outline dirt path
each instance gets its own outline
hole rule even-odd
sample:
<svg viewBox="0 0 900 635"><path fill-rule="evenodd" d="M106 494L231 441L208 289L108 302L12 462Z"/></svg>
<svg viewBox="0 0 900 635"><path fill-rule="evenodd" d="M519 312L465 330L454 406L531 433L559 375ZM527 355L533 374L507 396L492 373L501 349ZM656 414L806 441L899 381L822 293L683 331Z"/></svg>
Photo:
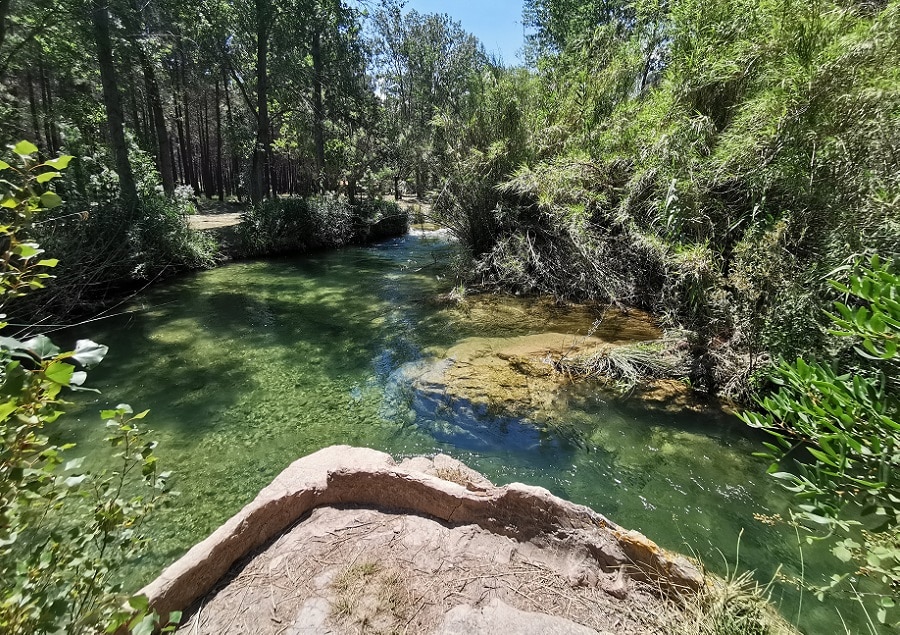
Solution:
<svg viewBox="0 0 900 635"><path fill-rule="evenodd" d="M208 230L234 226L240 224L240 216L246 208L246 204L225 203L204 199L197 201L198 214L188 216L187 220L190 227L196 230Z"/></svg>
<svg viewBox="0 0 900 635"><path fill-rule="evenodd" d="M229 213L225 214L205 215L193 215L188 217L188 223L190 227L196 230L204 230L228 227L238 225L240 222L241 213Z"/></svg>
<svg viewBox="0 0 900 635"><path fill-rule="evenodd" d="M197 202L199 213L188 217L188 225L195 230L203 230L216 229L234 226L239 224L241 215L246 207L246 205L230 203L223 203L203 199ZM421 213L426 220L430 219L431 209L428 204L414 199L398 201L398 205L410 213L411 218L415 219L416 214Z"/></svg>

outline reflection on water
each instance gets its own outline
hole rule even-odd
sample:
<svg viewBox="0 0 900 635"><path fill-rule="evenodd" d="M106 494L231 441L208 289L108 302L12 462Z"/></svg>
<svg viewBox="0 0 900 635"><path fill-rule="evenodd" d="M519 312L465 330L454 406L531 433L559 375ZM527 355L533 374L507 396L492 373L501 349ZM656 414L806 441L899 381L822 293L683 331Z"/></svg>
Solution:
<svg viewBox="0 0 900 635"><path fill-rule="evenodd" d="M567 310L544 302L498 298L461 307L444 305L434 299L451 288L439 265L454 247L442 238L408 236L378 246L287 260L237 263L175 281L145 293L131 314L71 334L71 338L88 336L111 346L107 360L91 373L91 382L103 395L82 403L62 422L66 433L95 464L104 462L103 430L94 414L99 408L125 401L152 412L148 420L161 444L157 453L165 469L174 469L179 497L155 518L153 552L136 568L134 583L145 581L236 512L292 460L329 445L344 443L381 449L397 456L443 452L457 457L498 483L517 481L544 486L559 495L590 506L624 526L640 530L664 546L701 555L713 569L722 570L722 557L732 563L741 531L741 566L758 569L764 579L781 563L790 572L800 567L794 534L756 522L752 515L784 512L785 498L764 474L766 465L751 456L759 444L746 438L737 421L728 417L654 412L601 395L586 385L569 386L553 406L532 417L513 417L461 399L447 401L412 390L407 371L415 363L428 363L465 338L518 336L549 330L583 337L597 316L592 309ZM834 613L806 597L804 611L810 632L833 632ZM775 596L790 617L795 597L781 588Z"/></svg>

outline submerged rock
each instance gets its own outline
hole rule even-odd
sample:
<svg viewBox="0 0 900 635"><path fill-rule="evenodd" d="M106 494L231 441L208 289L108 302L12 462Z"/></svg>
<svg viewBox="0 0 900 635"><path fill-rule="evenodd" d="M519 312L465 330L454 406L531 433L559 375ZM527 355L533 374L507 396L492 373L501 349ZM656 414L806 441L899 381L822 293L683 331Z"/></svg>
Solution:
<svg viewBox="0 0 900 635"><path fill-rule="evenodd" d="M452 414L448 420L480 428L485 416L538 421L552 417L562 409L570 395L569 386L575 381L591 380L598 393L609 399L620 399L624 393L613 377L574 371L584 359L613 350L624 350L632 345L653 346L664 341L664 335L648 314L638 311L607 310L598 317L594 305L577 305L561 308L546 300L534 299L527 302L510 297L479 296L474 300L467 300L454 310L465 314L461 318L484 326L487 331L501 334L490 337L469 337L447 349L429 350L431 357L407 364L398 371L395 380L409 389L414 409L431 416L444 410ZM658 379L645 379L624 392L637 400L643 407L671 412L698 411L724 406L709 401L684 382L662 373ZM453 433L452 443L467 446L459 433ZM439 430L434 430L438 438L443 438Z"/></svg>

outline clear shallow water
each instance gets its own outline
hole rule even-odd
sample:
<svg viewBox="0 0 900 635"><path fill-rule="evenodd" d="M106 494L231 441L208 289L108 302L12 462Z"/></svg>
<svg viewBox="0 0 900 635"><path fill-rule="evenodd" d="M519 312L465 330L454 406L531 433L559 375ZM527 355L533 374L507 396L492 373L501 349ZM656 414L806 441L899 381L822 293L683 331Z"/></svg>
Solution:
<svg viewBox="0 0 900 635"><path fill-rule="evenodd" d="M766 464L751 456L759 447L737 420L724 415L668 414L601 396L585 384L569 389L558 410L538 422L431 408L410 398L397 372L406 364L445 350L463 338L512 336L551 330L583 335L593 317L522 300L500 301L486 313L447 307L434 300L452 284L441 278L441 264L454 248L441 238L409 236L380 245L295 259L237 263L165 284L142 295L130 314L78 329L71 337L89 337L111 346L107 359L90 373L90 383L103 394L80 402L61 422L63 431L94 464L104 462L103 428L95 414L101 408L123 402L152 411L147 420L160 444L157 452L164 469L175 471L174 486L181 494L154 518L152 550L131 575L136 585L147 581L236 512L292 460L332 444L352 444L387 451L396 457L443 452L457 457L499 484L517 481L543 486L563 497L590 506L625 527L638 529L665 547L700 555L711 569L723 572L723 559L732 565L741 531L741 567L755 569L766 582L779 564L790 574L799 571L799 551L794 533L757 522L752 515L785 513L786 497L765 474ZM806 596L802 623L810 634L842 632L833 610ZM796 594L780 587L773 598L791 619L796 613ZM822 557L806 552L807 579L815 576Z"/></svg>

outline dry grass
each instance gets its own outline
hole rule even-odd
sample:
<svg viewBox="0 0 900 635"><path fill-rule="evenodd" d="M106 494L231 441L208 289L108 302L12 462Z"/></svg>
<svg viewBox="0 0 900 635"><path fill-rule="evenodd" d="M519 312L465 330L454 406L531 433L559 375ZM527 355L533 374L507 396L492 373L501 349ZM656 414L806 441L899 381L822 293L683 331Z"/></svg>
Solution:
<svg viewBox="0 0 900 635"><path fill-rule="evenodd" d="M435 475L444 480L458 484L466 488L470 484L471 480L467 474L462 470L458 468L442 467L435 470Z"/></svg>
<svg viewBox="0 0 900 635"><path fill-rule="evenodd" d="M648 380L661 379L680 379L685 377L691 372L683 334L679 332L670 332L658 340L620 345L606 345L586 355L562 358L553 362L554 367L559 371L574 376L611 380L628 389Z"/></svg>
<svg viewBox="0 0 900 635"><path fill-rule="evenodd" d="M384 568L377 562L366 562L347 567L337 575L332 584L334 595L332 603L332 619L347 630L364 634L391 634L404 632L409 621L414 602L409 586L401 573L396 570Z"/></svg>
<svg viewBox="0 0 900 635"><path fill-rule="evenodd" d="M778 614L770 602L771 584L765 586L758 583L750 571L739 574L733 573L724 579L707 574L708 585L701 593L680 599L684 602L678 609L683 618L672 621L679 626L674 635L799 635L797 631Z"/></svg>

